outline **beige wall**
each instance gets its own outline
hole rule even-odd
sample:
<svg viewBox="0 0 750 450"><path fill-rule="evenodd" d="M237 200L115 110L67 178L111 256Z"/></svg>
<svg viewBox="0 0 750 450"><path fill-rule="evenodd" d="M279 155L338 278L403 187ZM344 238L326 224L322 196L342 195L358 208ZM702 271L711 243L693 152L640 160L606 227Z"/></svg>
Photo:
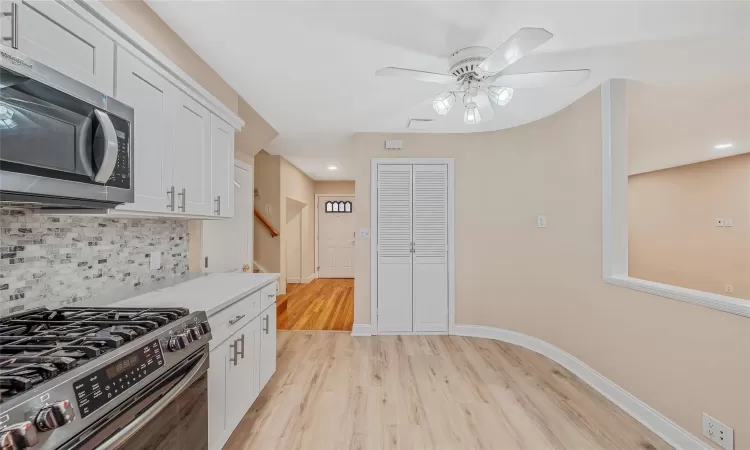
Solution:
<svg viewBox="0 0 750 450"><path fill-rule="evenodd" d="M750 152L750 79L745 78L739 81L678 86L666 86L634 81L628 81L627 94L629 141L629 171L631 175L725 157L730 155ZM735 144L732 148L717 150L713 146L728 142Z"/></svg>
<svg viewBox="0 0 750 450"><path fill-rule="evenodd" d="M286 203L290 203L287 199L305 205L300 208L301 236L301 277L305 278L315 273L314 257L315 229L314 231L315 184L313 180L284 158L280 158L281 199ZM288 227L286 215L287 209L285 204L282 210L281 247L281 262L280 293L286 293L286 253L286 241L292 231Z"/></svg>
<svg viewBox="0 0 750 450"><path fill-rule="evenodd" d="M254 156L254 186L258 194L254 199L255 207L277 231L281 232L282 210L280 175L281 160L279 156L267 154L264 150ZM281 269L281 240L280 236L273 238L268 230L258 219L254 217L254 260L264 269L269 272L278 273ZM266 205L270 205L270 212L266 212Z"/></svg>
<svg viewBox="0 0 750 450"><path fill-rule="evenodd" d="M402 157L455 157L456 309L456 323L492 326L532 335L564 349L699 437L701 433L701 413L705 411L736 429L736 450L750 450L750 408L750 320L741 317L607 284L602 280L601 209L601 138L600 93L597 89L557 114L530 124L498 132L467 134L356 134L352 151L356 168L356 227L370 228L370 157L393 158L395 153L382 150L383 139L403 139L405 148L398 155ZM370 324L370 241L357 239L355 269L355 324ZM536 215L546 214L550 225L543 229L536 228Z"/></svg>
<svg viewBox="0 0 750 450"><path fill-rule="evenodd" d="M315 181L315 190L317 195L353 195L355 192L355 185L354 181Z"/></svg>
<svg viewBox="0 0 750 450"><path fill-rule="evenodd" d="M239 102L238 114L244 120L245 124L241 131L237 132L235 136L235 150L237 158L243 160L250 159L261 150L278 135L278 132L265 121L244 99L240 97Z"/></svg>
<svg viewBox="0 0 750 450"><path fill-rule="evenodd" d="M750 153L696 164L630 176L629 181L629 275L633 277L746 299L750 299ZM733 226L727 228L715 227L715 218L732 218ZM725 284L733 284L734 294L725 294Z"/></svg>

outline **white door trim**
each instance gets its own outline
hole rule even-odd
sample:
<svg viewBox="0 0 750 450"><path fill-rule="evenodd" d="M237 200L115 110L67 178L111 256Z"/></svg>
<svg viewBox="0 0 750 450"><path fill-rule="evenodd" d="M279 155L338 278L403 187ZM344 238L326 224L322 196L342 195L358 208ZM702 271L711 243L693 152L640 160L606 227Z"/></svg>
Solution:
<svg viewBox="0 0 750 450"><path fill-rule="evenodd" d="M424 164L446 164L448 171L448 308L449 315L448 322L448 334L455 335L455 304L456 300L455 277L455 212L454 203L455 191L454 158L372 158L371 163L370 194L370 220L371 224L370 231L370 263L371 267L370 274L371 330L372 335L378 335L377 298L377 209L377 176L379 164L401 164L405 165Z"/></svg>
<svg viewBox="0 0 750 450"><path fill-rule="evenodd" d="M319 278L319 201L320 197L347 197L352 199L352 206L353 210L352 214L355 214L354 208L356 208L356 201L355 194L315 194L315 265L314 278ZM355 239L356 242L356 236Z"/></svg>

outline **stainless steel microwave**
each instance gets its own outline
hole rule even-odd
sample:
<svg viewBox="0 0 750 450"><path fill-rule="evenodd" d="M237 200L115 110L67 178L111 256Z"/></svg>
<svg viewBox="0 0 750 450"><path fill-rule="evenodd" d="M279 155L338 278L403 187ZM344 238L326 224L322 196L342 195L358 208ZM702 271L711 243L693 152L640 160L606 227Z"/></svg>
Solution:
<svg viewBox="0 0 750 450"><path fill-rule="evenodd" d="M30 204L42 207L65 208L101 208L132 202L134 198L133 173L133 109L12 49L0 46L0 204Z"/></svg>

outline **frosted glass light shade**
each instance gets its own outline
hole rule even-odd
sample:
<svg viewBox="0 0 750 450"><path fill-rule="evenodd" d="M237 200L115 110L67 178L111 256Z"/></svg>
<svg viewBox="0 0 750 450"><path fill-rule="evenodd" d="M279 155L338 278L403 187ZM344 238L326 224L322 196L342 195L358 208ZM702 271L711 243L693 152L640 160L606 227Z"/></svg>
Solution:
<svg viewBox="0 0 750 450"><path fill-rule="evenodd" d="M470 125L476 124L481 121L481 117L477 103L471 102L466 104L466 107L464 116L464 120L465 124Z"/></svg>
<svg viewBox="0 0 750 450"><path fill-rule="evenodd" d="M513 93L513 88L502 87L492 86L488 88L488 97L496 104L500 106L504 106L508 104L512 97Z"/></svg>
<svg viewBox="0 0 750 450"><path fill-rule="evenodd" d="M433 106L436 112L440 115L445 115L449 112L456 100L455 94L449 92L439 95L433 102Z"/></svg>

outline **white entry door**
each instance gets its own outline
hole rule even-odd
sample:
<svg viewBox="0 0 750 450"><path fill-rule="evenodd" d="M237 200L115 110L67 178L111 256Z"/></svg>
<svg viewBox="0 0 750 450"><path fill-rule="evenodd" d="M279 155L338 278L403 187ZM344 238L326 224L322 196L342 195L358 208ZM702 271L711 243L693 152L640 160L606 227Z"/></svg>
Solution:
<svg viewBox="0 0 750 450"><path fill-rule="evenodd" d="M354 262L355 226L353 210L354 206L354 196L320 196L318 202L318 252L319 278L354 278L353 260ZM339 210L340 204L344 206Z"/></svg>
<svg viewBox="0 0 750 450"><path fill-rule="evenodd" d="M246 264L252 267L253 223L253 171L251 166L235 162L234 171L234 217L226 219L203 220L202 225L202 250L201 267L204 272L217 272L238 271Z"/></svg>

